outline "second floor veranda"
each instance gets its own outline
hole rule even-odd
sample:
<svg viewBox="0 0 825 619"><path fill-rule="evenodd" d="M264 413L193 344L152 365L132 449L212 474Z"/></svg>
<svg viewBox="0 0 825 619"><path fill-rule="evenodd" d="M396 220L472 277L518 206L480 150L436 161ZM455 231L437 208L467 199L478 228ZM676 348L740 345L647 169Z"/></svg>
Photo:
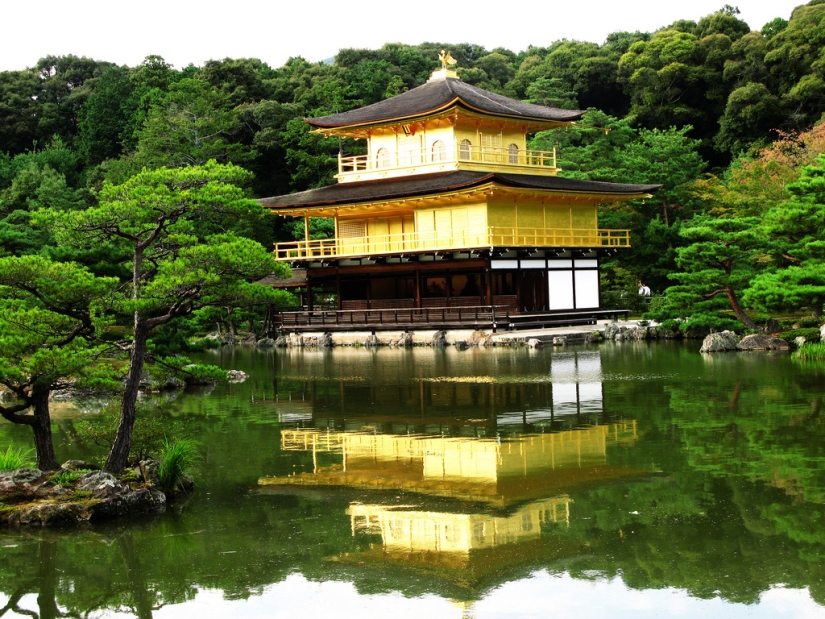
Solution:
<svg viewBox="0 0 825 619"><path fill-rule="evenodd" d="M359 237L302 240L275 244L275 259L281 261L318 260L430 252L483 250L497 248L630 248L630 230L555 228L523 228L489 227L481 230L465 230L410 232Z"/></svg>
<svg viewBox="0 0 825 619"><path fill-rule="evenodd" d="M387 148L381 148L370 154L345 157L339 154L338 161L338 178L340 182L364 181L413 174L423 174L459 170L482 171L504 171L514 174L526 174L546 176L554 176L561 170L557 166L556 151L543 151L518 148L514 143L507 147L474 145L466 141L451 143L439 140L429 148L392 151Z"/></svg>

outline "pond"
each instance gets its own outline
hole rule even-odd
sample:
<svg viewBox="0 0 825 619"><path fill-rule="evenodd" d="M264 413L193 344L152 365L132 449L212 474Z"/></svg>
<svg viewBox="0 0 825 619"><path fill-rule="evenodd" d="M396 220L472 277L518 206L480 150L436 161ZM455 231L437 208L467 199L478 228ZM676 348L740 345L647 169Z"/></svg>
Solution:
<svg viewBox="0 0 825 619"><path fill-rule="evenodd" d="M0 616L183 617L422 617L443 618L543 617L554 613L599 617L693 616L710 617L825 617L825 426L822 406L825 372L770 353L700 355L696 344L623 342L592 348L401 349L255 350L238 347L203 354L200 359L251 374L248 381L164 398L163 410L201 443L205 459L193 497L161 516L70 531L0 531ZM101 455L77 439L75 422L89 410L56 406L54 429L59 459ZM28 430L0 421L0 447L30 444Z"/></svg>

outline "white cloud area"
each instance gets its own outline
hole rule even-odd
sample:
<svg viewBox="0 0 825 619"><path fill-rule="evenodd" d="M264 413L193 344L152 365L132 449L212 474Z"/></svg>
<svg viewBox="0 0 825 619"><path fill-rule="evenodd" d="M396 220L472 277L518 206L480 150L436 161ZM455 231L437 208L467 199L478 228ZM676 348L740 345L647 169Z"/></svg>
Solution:
<svg viewBox="0 0 825 619"><path fill-rule="evenodd" d="M587 581L541 571L521 580L508 583L493 591L466 610L476 619L530 619L550 616L595 619L639 619L668 617L691 619L823 619L825 609L812 600L807 590L776 587L764 593L756 605L732 604L719 599L704 600L692 597L679 589L635 590L627 588L620 579ZM433 595L416 598L406 598L400 594L361 595L351 583L337 581L315 582L295 574L244 600L227 600L219 590L200 590L193 599L181 604L166 605L153 612L154 619L292 619L297 616L303 619L360 619L376 617L399 619L461 619L463 610L459 604ZM32 594L23 597L19 604L20 608L34 611L38 609L36 596ZM95 612L94 617L109 619L132 617L132 612ZM5 604L7 596L0 596L0 604Z"/></svg>
<svg viewBox="0 0 825 619"><path fill-rule="evenodd" d="M552 576L545 572L537 572L528 578L506 584L472 605L474 619L529 619L551 615L562 617L586 617L590 619L642 619L648 617L720 618L823 619L825 609L814 602L806 590L775 588L765 592L756 605L732 604L719 599L703 600L691 597L683 591L675 589L647 590L629 590L620 579L588 581L574 579L567 575ZM297 574L268 587L259 595L243 600L226 600L219 590L202 590L192 600L180 605L167 605L154 612L154 619L202 619L210 617L254 619L312 619L382 617L397 619L462 619L462 609L452 601L433 596L406 598L399 594L360 595L352 584L338 581L312 582ZM113 618L119 614L105 614Z"/></svg>
<svg viewBox="0 0 825 619"><path fill-rule="evenodd" d="M302 56L313 62L333 57L339 49L348 47L377 48L388 42L415 44L427 41L476 43L491 49L500 46L518 52L529 45L544 46L563 38L602 42L609 33L617 31L652 31L680 19L696 20L719 9L726 0L694 0L688 3L669 0L592 0L572 3L525 0L511 4L476 1L471 3L397 2L379 0L292 2L253 0L218 2L214 0L150 0L122 3L109 0L41 0L33 6L18 0L2 0L0 13L4 26L0 44L0 70L14 70L32 66L43 56L72 54L134 66L151 54L160 55L176 66L199 65L208 59L256 57L277 68L292 56ZM788 18L799 0L730 0L741 9L740 17L756 30L776 17Z"/></svg>

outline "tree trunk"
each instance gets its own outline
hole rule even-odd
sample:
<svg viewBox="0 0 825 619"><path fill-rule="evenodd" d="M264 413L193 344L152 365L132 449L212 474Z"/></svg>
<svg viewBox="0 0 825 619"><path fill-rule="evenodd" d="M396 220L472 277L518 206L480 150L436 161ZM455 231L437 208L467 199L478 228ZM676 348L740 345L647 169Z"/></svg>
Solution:
<svg viewBox="0 0 825 619"><path fill-rule="evenodd" d="M56 619L61 616L56 600L56 567L57 541L39 541L39 567L38 571L39 589L37 600L40 613L40 619Z"/></svg>
<svg viewBox="0 0 825 619"><path fill-rule="evenodd" d="M114 474L120 474L128 463L128 459L131 448L132 433L136 416L136 403L145 360L146 349L149 333L148 327L139 312L135 312L135 326L134 335L130 357L130 368L125 382L121 405L120 420L115 438L104 466L104 471Z"/></svg>
<svg viewBox="0 0 825 619"><path fill-rule="evenodd" d="M823 314L823 303L821 302L819 303L814 305L812 314L814 318L819 319L821 319Z"/></svg>
<svg viewBox="0 0 825 619"><path fill-rule="evenodd" d="M663 211L664 222L667 228L668 226L669 228L669 222L668 207L666 198L663 197L662 203Z"/></svg>
<svg viewBox="0 0 825 619"><path fill-rule="evenodd" d="M34 388L32 395L32 405L34 421L32 425L38 468L44 471L55 470L60 468L55 456L53 445L49 407L49 398L50 390Z"/></svg>
<svg viewBox="0 0 825 619"><path fill-rule="evenodd" d="M747 328L756 330L758 328L756 324L744 311L735 292L731 286L727 286L725 290L729 298L732 309L737 317Z"/></svg>
<svg viewBox="0 0 825 619"><path fill-rule="evenodd" d="M132 533L127 533L117 538L118 544L124 561L135 613L138 619L153 619L151 597L146 587Z"/></svg>

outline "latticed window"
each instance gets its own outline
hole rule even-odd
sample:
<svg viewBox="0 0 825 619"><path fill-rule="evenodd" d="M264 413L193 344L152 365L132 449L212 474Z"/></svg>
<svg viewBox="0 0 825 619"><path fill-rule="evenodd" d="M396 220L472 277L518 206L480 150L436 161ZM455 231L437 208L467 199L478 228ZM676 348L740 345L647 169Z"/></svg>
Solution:
<svg viewBox="0 0 825 619"><path fill-rule="evenodd" d="M508 160L510 164L519 164L519 148L515 143L511 143L508 147Z"/></svg>
<svg viewBox="0 0 825 619"><path fill-rule="evenodd" d="M353 221L339 220L338 232L340 238L362 238L366 237L366 225L364 221Z"/></svg>
<svg viewBox="0 0 825 619"><path fill-rule="evenodd" d="M391 159L390 153L387 148L382 147L377 151L376 156L376 168L386 168L390 167Z"/></svg>
<svg viewBox="0 0 825 619"><path fill-rule="evenodd" d="M460 159L465 160L469 160L471 152L471 142L467 139L463 139L460 143L459 149L459 153Z"/></svg>
<svg viewBox="0 0 825 619"><path fill-rule="evenodd" d="M436 140L432 146L432 161L444 161L446 158L447 152L445 143L441 140Z"/></svg>

